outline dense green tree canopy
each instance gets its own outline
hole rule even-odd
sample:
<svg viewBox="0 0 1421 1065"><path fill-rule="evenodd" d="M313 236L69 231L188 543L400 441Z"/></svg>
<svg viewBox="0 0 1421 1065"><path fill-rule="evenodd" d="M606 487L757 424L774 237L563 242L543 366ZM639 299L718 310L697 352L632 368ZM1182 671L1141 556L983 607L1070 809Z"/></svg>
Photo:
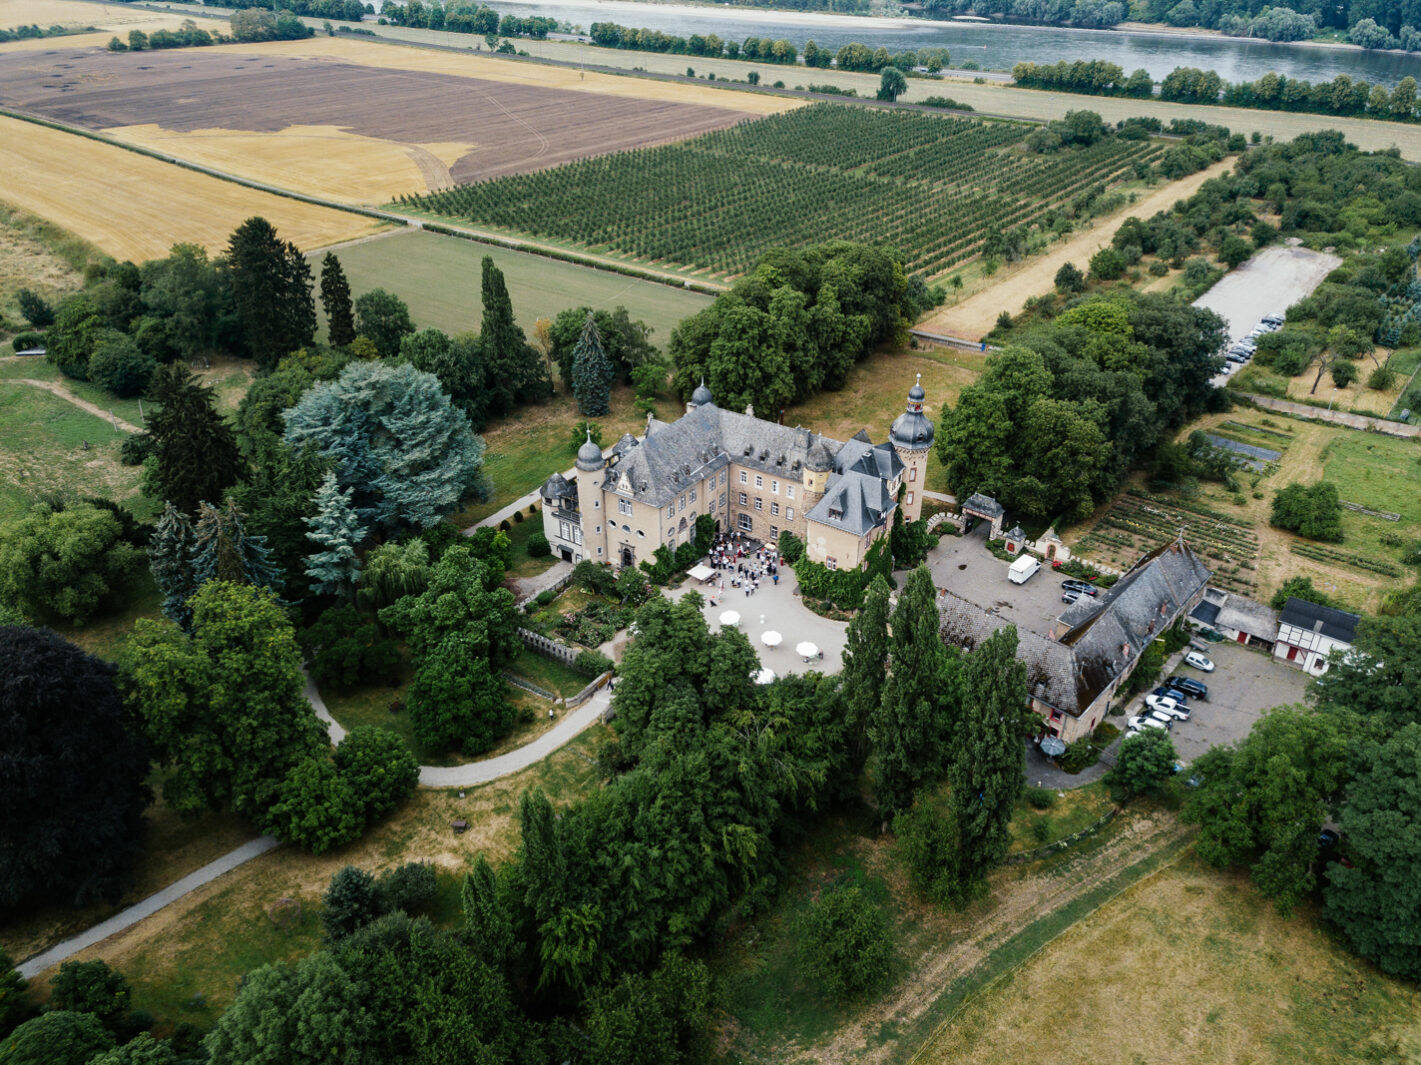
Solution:
<svg viewBox="0 0 1421 1065"><path fill-rule="evenodd" d="M471 432L467 417L453 406L436 378L409 365L359 362L348 365L335 381L313 385L286 415L285 442L295 448L309 445L333 462L339 486L354 490L355 511L363 522L389 530L430 527L455 508L467 496L486 499L492 490L483 472L484 446L482 440Z"/></svg>
<svg viewBox="0 0 1421 1065"><path fill-rule="evenodd" d="M1115 800L1123 801L1135 795L1157 790L1174 772L1177 756L1172 740L1166 730L1146 729L1139 733L1128 735L1123 739L1117 751L1115 764L1104 778Z"/></svg>
<svg viewBox="0 0 1421 1065"><path fill-rule="evenodd" d="M292 626L270 592L246 585L211 580L192 596L192 635L188 635L171 622L139 619L120 659L126 704L141 723L158 759L171 770L164 780L163 793L170 805L185 815L227 806L259 822L289 769L326 748L325 732L304 695L305 682Z"/></svg>
<svg viewBox="0 0 1421 1065"><path fill-rule="evenodd" d="M1310 694L1321 710L1345 716L1355 715L1367 730L1377 736L1421 722L1421 616L1411 615L1363 617L1358 625L1352 648L1335 656L1326 673L1315 680Z"/></svg>
<svg viewBox="0 0 1421 1065"><path fill-rule="evenodd" d="M184 364L175 364L163 368L153 377L153 395L159 406L149 414L148 432L153 442L154 480L161 501L170 502L186 514L194 514L202 501L217 503L244 472L244 465L232 430L216 409L211 387L201 385Z"/></svg>
<svg viewBox="0 0 1421 1065"><path fill-rule="evenodd" d="M1319 481L1311 485L1294 482L1276 491L1271 509L1270 524L1293 531L1310 539L1338 543L1344 538L1341 517L1342 510L1336 485L1327 481Z"/></svg>
<svg viewBox="0 0 1421 1065"><path fill-rule="evenodd" d="M114 1047L114 1037L93 1014L56 1010L41 1015L21 1025L0 1044L0 1064L5 1065L87 1065L95 1055Z"/></svg>
<svg viewBox="0 0 1421 1065"><path fill-rule="evenodd" d="M286 354L311 344L315 334L316 320L310 269L304 257L294 244L281 241L272 225L259 216L247 220L232 233L227 250L227 260L236 312L248 350L261 366L274 367Z"/></svg>
<svg viewBox="0 0 1421 1065"><path fill-rule="evenodd" d="M111 511L81 502L57 511L45 504L36 504L25 516L0 525L0 601L35 619L57 618L80 624L112 603L115 596L125 588L128 577L141 565L142 553L123 538L123 525Z"/></svg>
<svg viewBox="0 0 1421 1065"><path fill-rule="evenodd" d="M651 330L643 321L632 320L625 306L618 305L611 312L586 306L564 310L553 319L548 328L551 360L558 365L560 379L566 389L572 389L574 352L585 326L586 315L592 314L606 354L620 379L630 381L632 371L641 366L656 363L659 353L649 340Z"/></svg>
<svg viewBox="0 0 1421 1065"><path fill-rule="evenodd" d="M355 299L356 333L371 341L382 358L392 358L399 353L402 339L415 333L415 327L409 313L408 305L396 295L378 287Z"/></svg>
<svg viewBox="0 0 1421 1065"><path fill-rule="evenodd" d="M0 811L0 907L8 908L36 900L82 904L118 897L127 885L128 871L141 841L141 817L150 797L144 782L150 765L142 740L127 728L111 665L87 654L50 631L18 626L0 626Z"/></svg>

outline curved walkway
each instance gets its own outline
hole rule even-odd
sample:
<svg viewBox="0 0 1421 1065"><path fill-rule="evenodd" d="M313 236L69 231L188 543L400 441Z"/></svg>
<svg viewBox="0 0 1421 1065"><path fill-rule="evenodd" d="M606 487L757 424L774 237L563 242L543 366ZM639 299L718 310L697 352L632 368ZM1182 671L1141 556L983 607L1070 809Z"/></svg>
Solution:
<svg viewBox="0 0 1421 1065"><path fill-rule="evenodd" d="M1421 424L1410 424L1391 420L1379 415L1367 416L1346 411L1334 410L1252 393L1236 392L1235 394L1261 407L1287 414L1306 420L1323 421L1362 431L1372 431L1398 437L1421 437Z"/></svg>
<svg viewBox="0 0 1421 1065"><path fill-rule="evenodd" d="M0 378L0 383L14 383L27 385L47 391L60 398L93 415L111 423L117 428L129 433L142 433L143 429L126 421L90 402L80 398L58 383L36 379L20 378Z"/></svg>

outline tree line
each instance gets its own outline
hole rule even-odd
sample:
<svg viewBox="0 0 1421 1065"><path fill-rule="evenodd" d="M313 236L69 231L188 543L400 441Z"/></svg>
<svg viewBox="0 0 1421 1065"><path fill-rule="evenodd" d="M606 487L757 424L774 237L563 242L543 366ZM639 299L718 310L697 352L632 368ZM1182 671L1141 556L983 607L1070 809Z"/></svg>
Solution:
<svg viewBox="0 0 1421 1065"><path fill-rule="evenodd" d="M560 23L556 19L539 16L522 17L510 14L500 16L498 12L484 4L458 0L442 5L436 0L409 0L403 4L384 4L381 9L381 20L397 25L417 27L448 32L476 34L492 37L525 37L541 40L559 29Z"/></svg>
<svg viewBox="0 0 1421 1065"><path fill-rule="evenodd" d="M1158 83L1158 99L1176 102L1348 116L1363 115L1384 120L1410 122L1418 120L1417 82L1408 74L1392 90L1341 74L1329 81L1314 83L1269 72L1253 82L1225 83L1216 72L1179 66ZM1024 61L1013 68L1013 78L1018 86L1084 94L1148 99L1154 96L1157 85L1142 68L1127 76L1118 65L1103 61L1060 62L1044 66Z"/></svg>

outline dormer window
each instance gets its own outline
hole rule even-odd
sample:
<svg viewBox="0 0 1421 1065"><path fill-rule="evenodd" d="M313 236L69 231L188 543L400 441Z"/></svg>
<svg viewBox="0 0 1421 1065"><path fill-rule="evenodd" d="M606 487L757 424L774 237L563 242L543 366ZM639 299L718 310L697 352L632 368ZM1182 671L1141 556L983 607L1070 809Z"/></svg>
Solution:
<svg viewBox="0 0 1421 1065"><path fill-rule="evenodd" d="M843 516L843 512L842 508L831 507L828 512L830 519L835 520L842 520Z"/></svg>

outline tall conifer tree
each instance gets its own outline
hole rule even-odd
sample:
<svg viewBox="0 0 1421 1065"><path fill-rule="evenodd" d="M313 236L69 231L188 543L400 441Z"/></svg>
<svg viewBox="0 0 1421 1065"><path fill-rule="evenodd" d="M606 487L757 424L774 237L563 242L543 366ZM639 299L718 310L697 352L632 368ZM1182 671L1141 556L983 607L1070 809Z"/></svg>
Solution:
<svg viewBox="0 0 1421 1065"><path fill-rule="evenodd" d="M574 350L572 378L572 387L580 413L585 416L600 416L608 414L610 409L609 394L615 372L606 354L593 314L590 310L586 315L581 335Z"/></svg>
<svg viewBox="0 0 1421 1065"><path fill-rule="evenodd" d="M890 588L882 576L876 576L869 586L862 608L848 626L844 651L841 689L845 714L845 733L850 749L854 770L860 769L867 756L867 730L881 703L888 665L888 623L890 611Z"/></svg>
<svg viewBox="0 0 1421 1065"><path fill-rule="evenodd" d="M496 414L509 412L516 404L545 399L552 391L551 377L545 362L527 341L524 332L515 324L511 302L503 274L487 255L482 262L482 297L483 315L480 339L488 378L491 412Z"/></svg>
<svg viewBox="0 0 1421 1065"><path fill-rule="evenodd" d="M1009 826L1013 805L1024 787L1025 715L1028 704L1027 667L1015 657L1019 637L1013 625L998 630L965 657L966 698L961 701L960 718L952 732L952 747L948 769L959 845L958 873L968 885L983 881L988 870L1001 861L1010 843Z"/></svg>
<svg viewBox="0 0 1421 1065"><path fill-rule="evenodd" d="M340 262L334 252L328 252L323 259L320 286L321 302L327 317L329 341L333 347L345 347L353 341L356 335L352 299L349 285Z"/></svg>
<svg viewBox="0 0 1421 1065"><path fill-rule="evenodd" d="M232 430L216 409L211 389L200 385L184 364L169 364L154 375L152 390L159 407L148 418L156 463L155 478L160 498L189 515L195 514L200 501L221 499L226 490L240 478L244 466Z"/></svg>
<svg viewBox="0 0 1421 1065"><path fill-rule="evenodd" d="M158 522L148 549L151 571L163 597L162 608L164 615L184 629L190 631L191 611L188 602L196 588L193 576L191 558L194 541L192 525L187 515L169 502Z"/></svg>
<svg viewBox="0 0 1421 1065"><path fill-rule="evenodd" d="M231 236L227 251L233 295L244 338L253 357L262 367L274 367L283 356L312 342L315 329L315 315L309 266L295 245L280 240L274 227L263 218L254 217L245 221Z"/></svg>
<svg viewBox="0 0 1421 1065"><path fill-rule="evenodd" d="M220 508L204 502L200 506L198 519L193 528L193 549L192 558L193 580L198 587L213 579L279 591L283 583L279 568L271 562L264 537L248 535L245 529L244 514L230 501Z"/></svg>
<svg viewBox="0 0 1421 1065"><path fill-rule="evenodd" d="M349 598L360 575L361 565L357 550L366 535L366 529L359 521L351 501L353 489L340 490L335 473L327 473L315 496L316 514L306 520L308 527L307 538L322 548L308 556L305 572L312 579L312 590L318 594L333 594Z"/></svg>
<svg viewBox="0 0 1421 1065"><path fill-rule="evenodd" d="M927 566L920 566L909 575L892 618L892 630L889 642L890 671L870 730L880 759L877 796L886 808L896 812L910 807L915 789L942 774L948 714L958 681L939 633L935 588Z"/></svg>

